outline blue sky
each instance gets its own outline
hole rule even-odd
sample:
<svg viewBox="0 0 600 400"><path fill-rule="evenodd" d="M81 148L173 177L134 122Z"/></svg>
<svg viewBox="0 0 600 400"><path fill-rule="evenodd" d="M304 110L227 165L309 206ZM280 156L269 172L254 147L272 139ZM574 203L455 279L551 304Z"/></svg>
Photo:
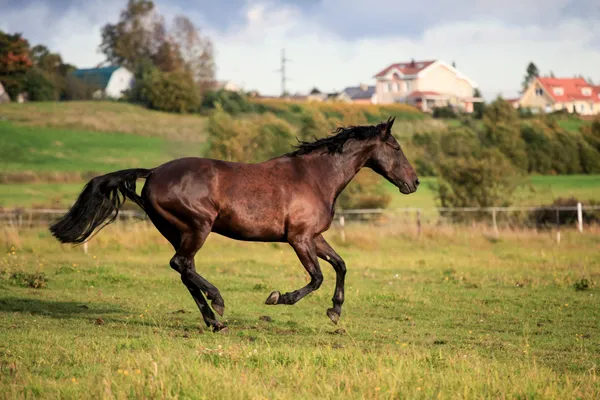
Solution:
<svg viewBox="0 0 600 400"><path fill-rule="evenodd" d="M214 40L218 78L232 80L247 89L256 89L267 94L279 94L280 82L277 72L281 48L285 47L291 61L288 65L289 79L288 88L293 92L305 92L316 86L323 90L333 91L362 82L372 83L374 74L391 63L417 59L440 59L456 63L458 69L477 83L488 100L499 94L509 98L517 94L527 63L533 60L543 72L570 77L580 73L600 84L600 0L465 0L441 1L367 0L200 0L185 2L181 0L155 0L158 11L169 19L176 14L186 14ZM96 50L100 42L100 28L107 22L115 22L127 0L0 0L0 29L11 32L22 32L32 44L43 43L60 52L65 60L81 67L90 67L104 59Z"/></svg>

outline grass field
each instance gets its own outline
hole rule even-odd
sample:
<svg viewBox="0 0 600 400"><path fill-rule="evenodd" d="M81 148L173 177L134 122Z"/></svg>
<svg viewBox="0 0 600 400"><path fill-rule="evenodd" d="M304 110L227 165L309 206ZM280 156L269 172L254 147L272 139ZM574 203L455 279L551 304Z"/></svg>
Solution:
<svg viewBox="0 0 600 400"><path fill-rule="evenodd" d="M106 172L117 169L145 166L155 166L162 162L185 155L199 154L203 152L203 144L199 143L176 142L159 138L146 137L130 134L72 130L23 126L8 122L0 122L0 172L14 172L27 170L39 172L96 171Z"/></svg>
<svg viewBox="0 0 600 400"><path fill-rule="evenodd" d="M5 120L36 127L47 127L80 131L115 132L134 134L140 136L156 137L176 141L204 143L206 136L206 118L198 115L183 115L154 111L138 106L123 102L101 101L76 101L72 102L32 102L20 104L12 103L0 105L0 121Z"/></svg>
<svg viewBox="0 0 600 400"><path fill-rule="evenodd" d="M141 223L130 227L109 226L91 241L88 253L55 243L46 231L3 231L0 267L0 398L254 398L373 398L449 399L453 398L590 399L599 398L600 326L600 265L598 232L564 232L560 246L555 245L551 233L502 233L500 241L490 241L478 232L469 230L425 231L419 240L408 234L371 228L349 229L343 246L334 231L325 235L348 264L346 298L341 323L335 327L325 315L334 287L334 273L328 264L320 262L326 279L322 287L293 306L267 306L262 303L272 290L290 291L307 283L307 276L288 245L237 242L212 235L195 259L199 272L218 287L225 298L228 333L214 334L205 329L191 297L167 262L172 255L164 239ZM34 290L18 272L45 274L48 286ZM585 290L585 285L582 278L597 283Z"/></svg>

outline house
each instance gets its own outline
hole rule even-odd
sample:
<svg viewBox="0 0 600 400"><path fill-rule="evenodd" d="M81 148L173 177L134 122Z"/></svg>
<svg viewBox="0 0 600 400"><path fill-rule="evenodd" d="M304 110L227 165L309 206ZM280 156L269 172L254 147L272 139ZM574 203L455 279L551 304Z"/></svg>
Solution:
<svg viewBox="0 0 600 400"><path fill-rule="evenodd" d="M10 97L3 87L2 83L0 83L0 104L10 102Z"/></svg>
<svg viewBox="0 0 600 400"><path fill-rule="evenodd" d="M466 112L473 112L473 103L483 102L482 98L474 97L473 93L477 85L454 67L440 60L420 61L413 61L392 64L382 70L374 76L376 80L376 100L378 104L387 104L401 102L411 104L426 112L431 112L433 108L438 107L450 106Z"/></svg>
<svg viewBox="0 0 600 400"><path fill-rule="evenodd" d="M595 115L600 113L600 87L592 85L582 78L535 77L524 92L519 102L521 107L530 109L533 112L549 112L561 110L565 110L569 112L576 112L582 115Z"/></svg>
<svg viewBox="0 0 600 400"><path fill-rule="evenodd" d="M109 66L107 67L84 69L78 69L72 72L72 75L97 89L94 93L94 98L121 98L124 91L132 88L134 81L134 74L125 68L118 66Z"/></svg>
<svg viewBox="0 0 600 400"><path fill-rule="evenodd" d="M340 102L351 103L352 101L350 97L343 91L341 92L337 92L327 93L325 101L330 102Z"/></svg>
<svg viewBox="0 0 600 400"><path fill-rule="evenodd" d="M348 95L344 91L338 92L325 93L314 87L306 97L306 100L310 102L342 102L351 103L352 101Z"/></svg>
<svg viewBox="0 0 600 400"><path fill-rule="evenodd" d="M520 106L520 98L508 98L510 99L506 99L506 100L513 108L518 109Z"/></svg>
<svg viewBox="0 0 600 400"><path fill-rule="evenodd" d="M214 84L214 90L222 90L234 92L238 92L242 90L241 89L238 85L231 81L227 80L223 80L219 81L215 81Z"/></svg>
<svg viewBox="0 0 600 400"><path fill-rule="evenodd" d="M307 101L315 101L319 102L323 101L327 99L327 95L326 93L322 93L319 89L315 87L310 92L307 97Z"/></svg>
<svg viewBox="0 0 600 400"><path fill-rule="evenodd" d="M360 85L355 87L349 87L345 88L342 92L346 94L350 100L354 103L365 104L377 104L377 99L375 91L375 85L370 86L365 84Z"/></svg>

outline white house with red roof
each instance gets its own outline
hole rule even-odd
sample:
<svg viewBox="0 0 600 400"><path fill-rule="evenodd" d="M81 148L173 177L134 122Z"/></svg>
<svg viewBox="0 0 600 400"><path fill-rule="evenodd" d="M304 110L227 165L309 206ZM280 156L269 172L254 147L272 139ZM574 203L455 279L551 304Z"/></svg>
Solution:
<svg viewBox="0 0 600 400"><path fill-rule="evenodd" d="M582 115L595 115L600 113L600 86L594 86L582 78L565 78L543 77L536 77L531 82L519 100L518 104L523 108L527 108L533 111L537 111L550 112L564 109L570 112L576 112Z"/></svg>
<svg viewBox="0 0 600 400"><path fill-rule="evenodd" d="M477 85L454 67L440 60L420 61L414 61L399 63L390 65L375 75L376 83L375 93L378 104L386 104L402 102L412 104L424 111L429 112L435 107L452 106L466 112L472 112L474 103L483 101L482 97L474 97L473 93Z"/></svg>

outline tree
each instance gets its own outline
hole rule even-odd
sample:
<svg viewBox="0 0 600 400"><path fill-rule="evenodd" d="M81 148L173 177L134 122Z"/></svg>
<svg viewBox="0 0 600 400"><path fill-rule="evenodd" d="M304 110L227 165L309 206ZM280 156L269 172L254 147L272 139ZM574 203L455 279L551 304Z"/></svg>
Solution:
<svg viewBox="0 0 600 400"><path fill-rule="evenodd" d="M480 137L481 143L485 146L492 146L496 147L506 155L512 163L521 169L526 170L528 166L526 150L526 144L522 138L519 126L518 114L512 106L502 98L497 98L494 102L490 103L485 109L483 117L483 129L480 133Z"/></svg>
<svg viewBox="0 0 600 400"><path fill-rule="evenodd" d="M174 20L173 38L184 62L185 69L194 79L196 83L205 87L214 81L215 71L215 67L212 41L207 37L203 37L198 29L189 18L182 16L176 16Z"/></svg>
<svg viewBox="0 0 600 400"><path fill-rule="evenodd" d="M128 0L127 6L121 13L118 24L106 24L102 29L102 41L99 49L105 54L107 61L116 65L121 65L135 72L142 61L151 58L160 45L153 41L154 33L158 29L156 25L162 22L159 18L158 20L154 8L154 3L150 0Z"/></svg>
<svg viewBox="0 0 600 400"><path fill-rule="evenodd" d="M526 72L526 74L524 80L522 84L522 93L524 93L528 87L530 83L534 78L539 76L539 71L536 65L532 62L530 62L527 67Z"/></svg>
<svg viewBox="0 0 600 400"><path fill-rule="evenodd" d="M23 91L26 81L26 72L32 67L33 63L30 56L30 47L28 41L22 38L21 34L10 34L0 31L0 80L9 96L14 99Z"/></svg>
<svg viewBox="0 0 600 400"><path fill-rule="evenodd" d="M474 118L479 119L483 118L483 114L485 107L485 103L483 102L475 102L473 106L473 114ZM473 97L480 98L482 98L482 94L478 88L475 88L473 92Z"/></svg>

